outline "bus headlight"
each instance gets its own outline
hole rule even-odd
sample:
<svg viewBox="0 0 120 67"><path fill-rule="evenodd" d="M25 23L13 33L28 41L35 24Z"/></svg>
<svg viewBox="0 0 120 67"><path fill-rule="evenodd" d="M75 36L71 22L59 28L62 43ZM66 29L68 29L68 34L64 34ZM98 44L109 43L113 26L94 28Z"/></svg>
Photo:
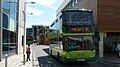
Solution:
<svg viewBox="0 0 120 67"><path fill-rule="evenodd" d="M64 52L63 54L65 54Z"/></svg>
<svg viewBox="0 0 120 67"><path fill-rule="evenodd" d="M95 56L90 56L93 57Z"/></svg>
<svg viewBox="0 0 120 67"><path fill-rule="evenodd" d="M69 58L71 57L66 57Z"/></svg>

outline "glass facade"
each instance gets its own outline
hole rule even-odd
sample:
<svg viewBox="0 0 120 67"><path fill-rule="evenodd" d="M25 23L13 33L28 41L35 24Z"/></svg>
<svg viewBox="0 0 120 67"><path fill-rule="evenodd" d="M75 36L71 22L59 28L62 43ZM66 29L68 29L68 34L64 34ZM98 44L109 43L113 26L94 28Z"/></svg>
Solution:
<svg viewBox="0 0 120 67"><path fill-rule="evenodd" d="M2 32L3 30L2 35L2 51L3 55L2 53L2 58L4 58L6 53L7 55L8 53L8 57L9 56L13 55L17 53L17 44L18 46L17 41L17 11L18 13L17 8L18 0L3 0L2 4L3 2L3 12L2 10L3 15Z"/></svg>

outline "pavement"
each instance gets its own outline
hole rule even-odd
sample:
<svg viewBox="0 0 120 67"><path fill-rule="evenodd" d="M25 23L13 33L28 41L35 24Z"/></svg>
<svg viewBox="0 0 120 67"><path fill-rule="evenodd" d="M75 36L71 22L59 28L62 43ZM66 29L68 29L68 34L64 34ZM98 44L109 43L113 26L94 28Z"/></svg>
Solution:
<svg viewBox="0 0 120 67"><path fill-rule="evenodd" d="M15 55L8 57L8 59L7 62L8 60L7 67L39 67L39 63L37 59L35 59L35 54L34 53L36 52L33 52L34 50L33 48L33 51L31 53L30 58L31 56L31 60L26 62L25 61L25 65L23 65L23 53L18 54L20 55ZM120 66L120 58L118 58L116 54L110 53L106 53L103 58L96 57L96 60L99 62L103 62L113 64L119 64ZM2 61L0 61L0 67L5 67L5 59L2 59Z"/></svg>
<svg viewBox="0 0 120 67"><path fill-rule="evenodd" d="M99 57L96 58L98 62L99 61L107 63L116 64L120 64L120 57L119 59L115 53L106 53L103 58L99 58Z"/></svg>
<svg viewBox="0 0 120 67"><path fill-rule="evenodd" d="M39 65L38 61L35 57L34 46L32 44L31 49L30 59L32 59L30 61L26 61L25 64L24 66L23 63L24 62L20 62L16 67L39 67ZM23 57L23 54L22 55Z"/></svg>
<svg viewBox="0 0 120 67"><path fill-rule="evenodd" d="M39 67L39 64L37 59L35 59L35 55L31 49L31 53L30 56L31 60L30 61L26 61L24 66L23 63L23 53L17 54L19 55L16 54L12 56L8 57L7 62L7 66L5 66L5 59L2 59L2 61L0 61L0 67ZM26 59L26 54L25 57Z"/></svg>

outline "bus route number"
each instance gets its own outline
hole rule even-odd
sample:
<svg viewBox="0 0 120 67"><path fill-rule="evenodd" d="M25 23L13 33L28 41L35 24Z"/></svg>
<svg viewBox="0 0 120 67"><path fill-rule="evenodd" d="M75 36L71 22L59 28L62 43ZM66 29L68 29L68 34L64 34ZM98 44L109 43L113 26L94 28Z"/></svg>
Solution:
<svg viewBox="0 0 120 67"><path fill-rule="evenodd" d="M80 28L72 28L70 29L74 32L81 32L82 29Z"/></svg>

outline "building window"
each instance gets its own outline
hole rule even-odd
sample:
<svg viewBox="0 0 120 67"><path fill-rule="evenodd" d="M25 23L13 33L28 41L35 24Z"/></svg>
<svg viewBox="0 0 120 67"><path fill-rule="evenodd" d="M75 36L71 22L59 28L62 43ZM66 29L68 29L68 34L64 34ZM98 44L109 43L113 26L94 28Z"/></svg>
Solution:
<svg viewBox="0 0 120 67"><path fill-rule="evenodd" d="M70 9L72 6L72 2L70 2Z"/></svg>
<svg viewBox="0 0 120 67"><path fill-rule="evenodd" d="M75 5L74 0L72 2L72 6L74 6Z"/></svg>
<svg viewBox="0 0 120 67"><path fill-rule="evenodd" d="M25 21L25 17L26 15L24 11L22 11L22 20Z"/></svg>
<svg viewBox="0 0 120 67"><path fill-rule="evenodd" d="M82 0L77 0L77 3L80 1Z"/></svg>
<svg viewBox="0 0 120 67"><path fill-rule="evenodd" d="M4 28L8 29L9 25L8 26L9 23L8 18L8 14L7 16L4 12L3 15L3 28Z"/></svg>
<svg viewBox="0 0 120 67"><path fill-rule="evenodd" d="M14 21L16 21L15 18L15 11L13 6L10 6L10 16L9 20L10 18L9 26L9 30L14 31L16 30L14 28L16 27L14 27L16 22Z"/></svg>
<svg viewBox="0 0 120 67"><path fill-rule="evenodd" d="M75 0L76 5L78 1L79 0Z"/></svg>
<svg viewBox="0 0 120 67"><path fill-rule="evenodd" d="M4 29L3 30L3 43L17 43L16 39L17 37L16 38L17 34L17 33Z"/></svg>
<svg viewBox="0 0 120 67"><path fill-rule="evenodd" d="M9 4L8 0L3 0L3 10L5 13L9 15L10 11L9 8Z"/></svg>
<svg viewBox="0 0 120 67"><path fill-rule="evenodd" d="M2 48L3 54L3 59L5 56L5 54L8 54L9 56L15 54L17 49L17 33L4 29L3 30L3 38L2 36L3 39L2 46L3 44Z"/></svg>
<svg viewBox="0 0 120 67"><path fill-rule="evenodd" d="M17 25L17 20L16 22L17 18L16 20L17 12L16 8L14 8L14 4L9 4L9 9L10 7L9 12L8 14L5 9L3 12L3 26L2 24L3 28L16 32L17 28L16 25L17 27L16 23ZM5 4L3 0L3 5L6 4L6 2ZM3 10L4 8L6 6L3 6Z"/></svg>
<svg viewBox="0 0 120 67"><path fill-rule="evenodd" d="M13 2L9 3L9 1L19 2L17 1L19 0L4 0L2 1L3 5L3 8L2 6L3 10L3 20L2 25L3 23L2 28L2 32L3 30L2 35L2 58L4 58L6 53L7 55L8 53L8 56L15 54L16 54L17 48L17 36L18 38L17 33L17 11L18 13L17 8L17 4L19 3L11 3Z"/></svg>
<svg viewBox="0 0 120 67"><path fill-rule="evenodd" d="M8 49L8 44L3 44L2 47L2 52L3 50L2 54L2 58L5 58L5 54L6 54L10 53L8 52L9 48Z"/></svg>
<svg viewBox="0 0 120 67"><path fill-rule="evenodd" d="M69 5L68 8L69 9L72 7Z"/></svg>
<svg viewBox="0 0 120 67"><path fill-rule="evenodd" d="M2 53L2 58L5 58L5 54L8 54L8 56L14 55L16 52L16 45L18 44L4 44L2 45L2 49L3 53L2 51L3 55Z"/></svg>
<svg viewBox="0 0 120 67"><path fill-rule="evenodd" d="M10 31L10 43L17 43L16 37L17 38L16 36L18 35L14 32Z"/></svg>
<svg viewBox="0 0 120 67"><path fill-rule="evenodd" d="M9 31L5 29L3 29L3 41L2 39L3 43L8 43L9 41Z"/></svg>

